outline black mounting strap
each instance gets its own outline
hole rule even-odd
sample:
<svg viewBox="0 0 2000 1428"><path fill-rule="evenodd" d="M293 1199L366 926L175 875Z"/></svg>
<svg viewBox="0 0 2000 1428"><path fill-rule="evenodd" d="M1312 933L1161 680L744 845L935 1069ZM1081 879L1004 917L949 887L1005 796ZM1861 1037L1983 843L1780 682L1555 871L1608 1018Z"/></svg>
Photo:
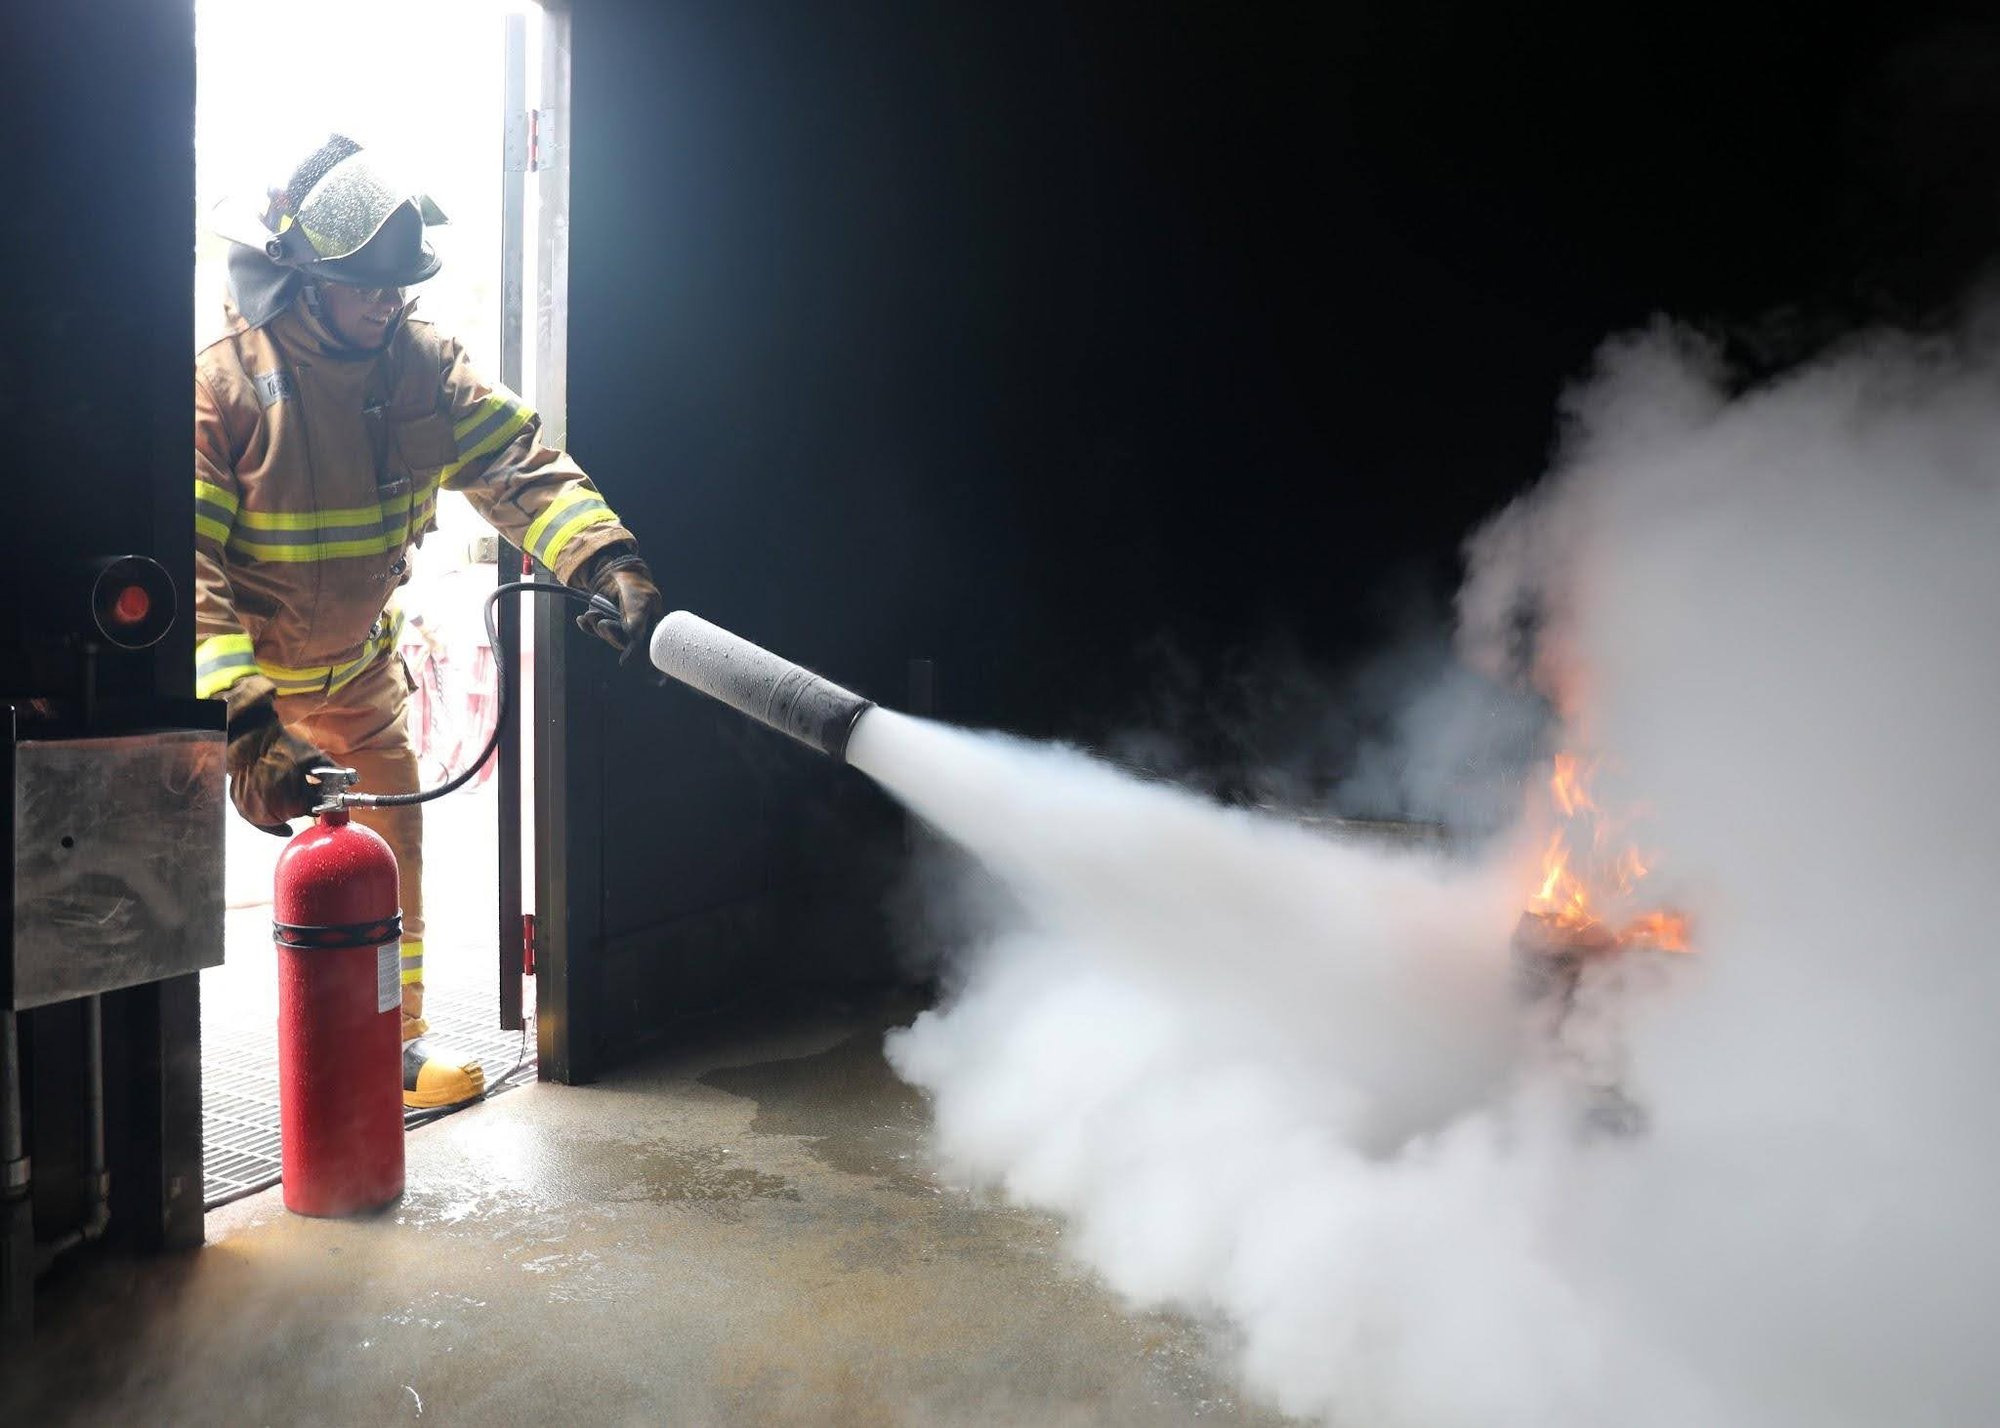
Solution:
<svg viewBox="0 0 2000 1428"><path fill-rule="evenodd" d="M388 918L367 922L320 926L292 924L274 921L274 938L278 946L298 949L327 950L354 947L378 947L401 939L402 921L400 913Z"/></svg>

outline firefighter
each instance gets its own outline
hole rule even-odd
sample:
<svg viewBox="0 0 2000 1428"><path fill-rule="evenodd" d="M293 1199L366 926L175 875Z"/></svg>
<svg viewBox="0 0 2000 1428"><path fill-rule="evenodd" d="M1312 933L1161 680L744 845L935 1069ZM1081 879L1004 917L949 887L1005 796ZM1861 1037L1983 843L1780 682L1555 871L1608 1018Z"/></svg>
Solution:
<svg viewBox="0 0 2000 1428"><path fill-rule="evenodd" d="M481 378L455 340L410 317L410 290L441 267L424 229L445 219L426 196L395 187L356 142L336 134L307 156L256 217L223 235L231 238L226 333L197 354L195 392L197 694L227 704L229 794L248 822L281 836L315 801L306 773L321 762L354 767L370 791L414 792L419 779L408 727L409 676L396 648L401 617L395 600L443 490L460 491L492 526L571 586L610 598L621 619L586 613L578 623L632 658L663 612L662 598L628 530L571 458L539 441L540 418L514 394ZM459 1104L484 1090L483 1069L425 1036L421 808L354 808L353 815L388 841L400 868L404 1104L413 1108Z"/></svg>

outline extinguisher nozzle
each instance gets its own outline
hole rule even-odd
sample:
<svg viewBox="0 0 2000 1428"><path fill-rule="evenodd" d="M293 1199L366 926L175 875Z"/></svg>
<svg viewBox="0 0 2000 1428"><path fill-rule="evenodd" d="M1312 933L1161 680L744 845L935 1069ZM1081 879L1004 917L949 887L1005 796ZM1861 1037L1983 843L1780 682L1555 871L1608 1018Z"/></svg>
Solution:
<svg viewBox="0 0 2000 1428"><path fill-rule="evenodd" d="M652 634L649 652L653 664L665 674L707 694L743 714L812 747L838 761L844 761L850 732L872 702L684 610L662 618Z"/></svg>

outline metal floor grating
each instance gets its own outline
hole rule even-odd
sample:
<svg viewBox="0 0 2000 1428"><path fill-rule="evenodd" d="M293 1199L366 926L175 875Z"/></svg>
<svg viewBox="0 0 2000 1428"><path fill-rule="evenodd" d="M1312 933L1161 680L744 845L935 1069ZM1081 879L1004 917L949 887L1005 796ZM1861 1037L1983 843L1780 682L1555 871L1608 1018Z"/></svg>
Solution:
<svg viewBox="0 0 2000 1428"><path fill-rule="evenodd" d="M276 1179L280 1166L279 1110L277 1100L275 1008L269 1018L228 1033L205 1022L203 1052L204 1200L208 1206L241 1195ZM432 1033L442 1042L479 1060L489 1076L489 1096L535 1078L536 1050L531 1020L526 1034L498 1029L497 989L489 985L482 990L426 988L426 1012ZM435 1112L411 1112L405 1120L420 1123L435 1118Z"/></svg>

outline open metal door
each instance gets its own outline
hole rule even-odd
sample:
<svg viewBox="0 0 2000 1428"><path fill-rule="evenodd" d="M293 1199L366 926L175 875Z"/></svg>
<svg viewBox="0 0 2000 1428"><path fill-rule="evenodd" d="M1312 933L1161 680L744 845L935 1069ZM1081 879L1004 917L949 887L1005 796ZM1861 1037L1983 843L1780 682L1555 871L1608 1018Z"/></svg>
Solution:
<svg viewBox="0 0 2000 1428"><path fill-rule="evenodd" d="M601 790L570 764L571 739L590 736L595 706L586 701L575 719L567 692L568 634L574 628L565 602L542 600L532 608L537 656L532 701L536 915L535 938L538 1061L541 1078L572 1084L591 1080L597 1072L579 951L587 958L600 912L598 869L580 866L571 834L573 826L601 827ZM540 10L539 91L532 159L536 272L534 312L535 403L542 416L546 440L568 446L568 351L571 176L572 48L570 0L545 0Z"/></svg>

